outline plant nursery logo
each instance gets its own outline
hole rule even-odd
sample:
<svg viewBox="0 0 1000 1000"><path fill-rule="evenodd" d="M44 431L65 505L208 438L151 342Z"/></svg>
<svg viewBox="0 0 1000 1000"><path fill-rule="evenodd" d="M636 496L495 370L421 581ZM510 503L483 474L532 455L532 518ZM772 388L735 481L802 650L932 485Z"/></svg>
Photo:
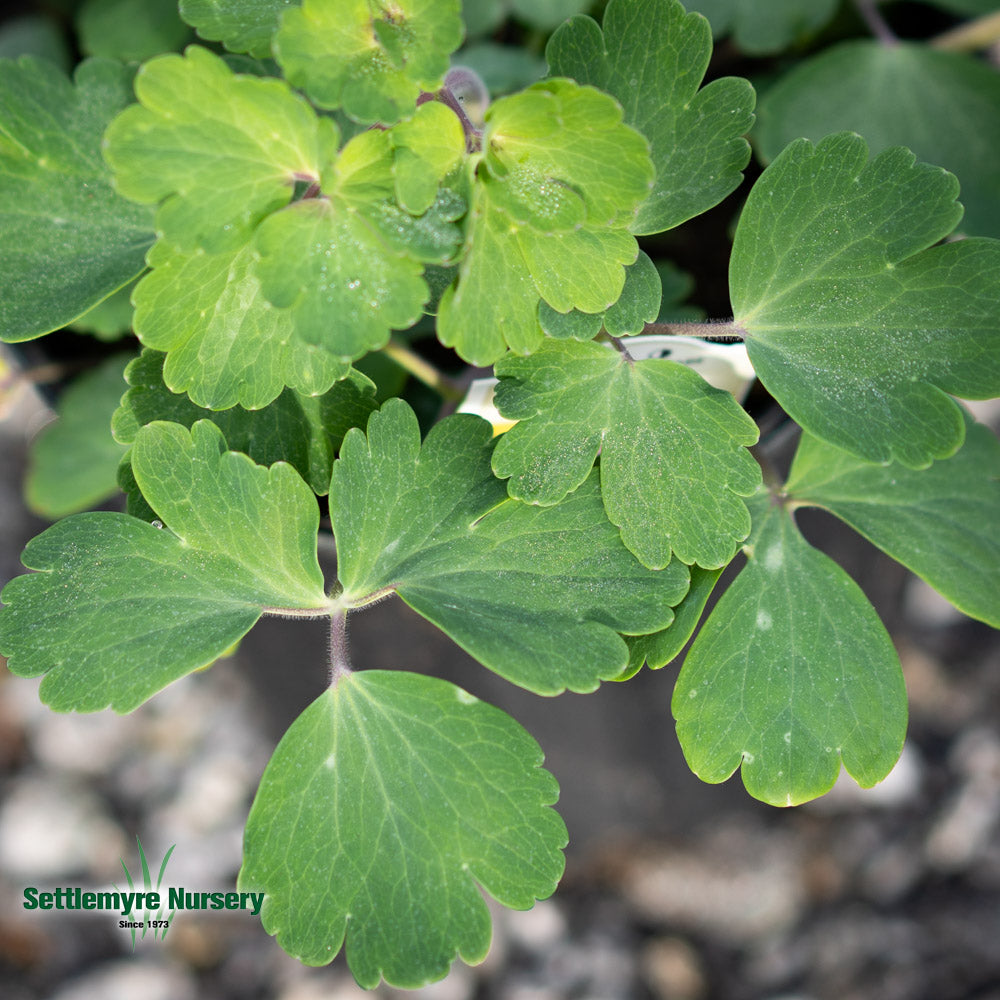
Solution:
<svg viewBox="0 0 1000 1000"><path fill-rule="evenodd" d="M23 906L24 910L115 911L119 912L118 928L129 931L133 950L138 940L150 935L155 940L164 938L179 910L250 910L253 916L260 914L265 892L213 891L190 891L184 887L163 887L167 866L176 845L171 845L166 852L153 881L152 870L141 842L137 836L141 886L134 879L124 858L120 859L127 889L113 882L113 891L87 890L79 886L64 886L44 891L31 885L23 890Z"/></svg>

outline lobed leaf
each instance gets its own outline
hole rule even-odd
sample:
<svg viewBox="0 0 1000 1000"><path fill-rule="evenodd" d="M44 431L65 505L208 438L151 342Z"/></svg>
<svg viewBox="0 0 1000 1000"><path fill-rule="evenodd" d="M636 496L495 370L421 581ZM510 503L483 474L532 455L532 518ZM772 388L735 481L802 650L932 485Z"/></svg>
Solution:
<svg viewBox="0 0 1000 1000"><path fill-rule="evenodd" d="M673 694L672 707L681 746L692 771L708 783L722 782L739 767L749 794L775 806L796 805L825 793L835 783L841 764L862 787L873 786L890 772L902 750L907 718L906 694L899 662L885 628L859 588L838 565L806 543L786 511L775 507L762 512L747 550L749 561L712 611L688 652Z"/></svg>
<svg viewBox="0 0 1000 1000"><path fill-rule="evenodd" d="M18 61L0 60L0 231L4 242L0 261L0 338L11 343L28 340L69 324L139 274L144 269L144 255L154 238L151 212L122 198L111 186L111 176L100 155L101 136L112 117L129 102L132 71L111 60L90 59L77 66L72 83L46 60L25 56Z"/></svg>
<svg viewBox="0 0 1000 1000"><path fill-rule="evenodd" d="M324 108L341 108L358 122L391 124L412 113L420 92L438 89L448 68L448 56L462 42L460 0L303 0L302 5L286 11L272 47L288 81L305 91L315 103Z"/></svg>
<svg viewBox="0 0 1000 1000"><path fill-rule="evenodd" d="M873 463L895 461L916 469L955 452L965 434L961 410L947 394L984 399L1000 394L1000 354L997 350L996 285L1000 270L1000 242L974 238L931 247L950 232L961 216L956 178L941 169L918 163L907 149L891 148L870 161L862 138L845 133L828 137L815 146L806 140L795 141L767 169L752 190L738 224L730 266L730 288L737 325L743 327L749 357L762 383L800 425L816 436Z"/></svg>
<svg viewBox="0 0 1000 1000"><path fill-rule="evenodd" d="M445 681L405 672L370 670L344 677L312 703L285 734L266 769L248 819L239 889L266 891L261 920L285 950L310 966L328 964L346 942L347 964L362 987L374 988L381 978L397 986L416 987L444 976L457 953L467 962L482 961L490 944L490 917L479 887L507 906L523 910L552 893L562 872L566 828L551 806L559 793L553 777L541 768L542 750L512 718Z"/></svg>
<svg viewBox="0 0 1000 1000"><path fill-rule="evenodd" d="M631 232L645 235L669 229L715 205L738 186L751 151L744 137L753 122L754 91L747 81L735 78L717 79L699 91L712 51L711 32L701 16L687 13L677 0L611 0L606 9L602 29L589 17L578 15L560 27L549 41L546 54L552 73L594 86L614 96L624 109L624 121L647 137L657 180L630 223Z"/></svg>
<svg viewBox="0 0 1000 1000"><path fill-rule="evenodd" d="M599 452L601 492L608 519L620 528L623 543L648 567L662 568L674 552L681 561L715 569L728 563L750 531L750 516L741 498L752 494L760 484L760 467L745 448L757 442L758 429L729 393L713 388L690 368L672 361L657 359L631 362L605 345L572 341L547 342L527 359L509 355L497 363L496 406L504 417L519 422L501 438L493 455L493 471L508 482L509 495L533 504L557 504L587 478Z"/></svg>
<svg viewBox="0 0 1000 1000"><path fill-rule="evenodd" d="M278 28L282 15L286 9L297 5L299 0L179 0L180 15L189 24L193 26L201 37L213 41L220 41L230 51L247 53L258 58L271 56L271 40Z"/></svg>
<svg viewBox="0 0 1000 1000"><path fill-rule="evenodd" d="M489 668L517 684L542 694L594 690L600 681L619 675L627 663L627 646L617 633L643 634L665 628L688 588L688 569L677 562L662 572L645 569L624 546L604 514L596 474L558 506L536 508L512 500L490 471L491 427L482 419L460 414L435 425L422 446L415 416L405 403L393 399L369 420L367 437L357 429L347 433L331 479L330 510L339 553L338 570L344 606L359 606L390 589Z"/></svg>
<svg viewBox="0 0 1000 1000"><path fill-rule="evenodd" d="M872 465L807 434L801 439L785 491L797 502L816 505L830 511L925 580L962 611L1000 629L1000 542L996 529L1000 522L1000 444L993 433L967 416L965 442L957 453L918 472L899 465Z"/></svg>
<svg viewBox="0 0 1000 1000"><path fill-rule="evenodd" d="M215 660L251 628L266 608L327 609L315 548L319 517L314 496L290 466L279 463L265 470L240 453L223 451L225 443L216 426L201 420L189 431L173 423L153 423L139 430L131 461L144 495L167 527L157 527L127 515L108 512L74 515L59 522L28 543L22 558L27 568L41 571L10 580L0 596L6 606L0 613L0 647L12 672L21 676L44 676L40 697L55 710L96 711L108 706L125 713L174 680Z"/></svg>
<svg viewBox="0 0 1000 1000"><path fill-rule="evenodd" d="M140 62L159 54L177 49L191 38L191 30L179 18L176 0L85 0L76 13L75 23L81 49L86 55Z"/></svg>

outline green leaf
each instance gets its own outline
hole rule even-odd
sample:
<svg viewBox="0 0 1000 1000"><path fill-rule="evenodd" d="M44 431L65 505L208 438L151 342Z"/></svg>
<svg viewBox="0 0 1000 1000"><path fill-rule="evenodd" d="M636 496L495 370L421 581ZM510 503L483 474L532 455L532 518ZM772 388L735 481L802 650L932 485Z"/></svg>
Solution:
<svg viewBox="0 0 1000 1000"><path fill-rule="evenodd" d="M353 370L321 397L312 397L287 389L269 405L257 410L246 410L238 406L221 412L214 412L195 406L187 396L170 393L162 380L163 354L148 349L126 369L125 377L129 387L113 417L112 430L117 441L131 445L142 426L157 420L168 420L190 428L197 420L210 418L222 432L231 450L243 452L259 464L266 465L285 460L308 482L315 493L325 494L328 490L333 457L348 429L353 426L363 426L376 404L374 383L361 373Z"/></svg>
<svg viewBox="0 0 1000 1000"><path fill-rule="evenodd" d="M591 0L509 0L509 4L515 17L540 31L550 31L568 18L581 12L592 6Z"/></svg>
<svg viewBox="0 0 1000 1000"><path fill-rule="evenodd" d="M110 174L100 156L101 135L112 116L129 102L131 71L108 60L88 60L78 66L72 83L45 60L25 56L16 62L0 60L0 269L0 337L9 342L25 341L66 325L136 276L144 268L144 255L154 238L151 212L126 201L112 189Z"/></svg>
<svg viewBox="0 0 1000 1000"><path fill-rule="evenodd" d="M693 634L710 596L723 570L719 569L707 570L694 565L691 569L691 582L689 591L681 602L674 609L674 621L665 629L651 635L626 637L630 652L629 664L624 673L615 679L621 682L630 679L645 663L651 670L661 669L677 657Z"/></svg>
<svg viewBox="0 0 1000 1000"><path fill-rule="evenodd" d="M249 630L266 608L313 609L322 614L329 606L315 554L319 514L313 494L290 466L278 462L268 471L237 452L225 452L222 434L209 421L200 421L189 431L172 423L154 423L140 430L131 457L139 487L167 529L118 513L79 514L62 520L28 543L22 558L26 567L41 571L13 579L0 596L6 606L0 613L0 647L15 675L44 676L40 697L55 710L97 711L109 705L119 712L129 711L172 681L213 661Z"/></svg>
<svg viewBox="0 0 1000 1000"><path fill-rule="evenodd" d="M89 508L114 493L117 487L117 468L124 450L111 436L110 419L124 388L123 371L128 356L116 355L75 381L60 399L57 409L57 420L46 427L32 443L29 466L25 484L25 496L28 507L37 514L52 519Z"/></svg>
<svg viewBox="0 0 1000 1000"><path fill-rule="evenodd" d="M547 67L544 59L525 49L516 46L499 44L489 41L484 41L463 48L454 58L454 63L471 68L482 80L491 95L497 95L525 88L545 76Z"/></svg>
<svg viewBox="0 0 1000 1000"><path fill-rule="evenodd" d="M541 768L542 752L535 742L511 717L445 681L406 672L370 670L344 677L312 703L285 734L266 769L247 823L239 889L266 891L261 920L285 950L308 965L327 965L346 942L347 963L360 985L373 989L381 978L397 986L416 987L443 977L457 954L469 963L482 961L490 945L490 917L479 887L504 905L524 910L553 892L562 873L566 828L551 806L559 794L554 778Z"/></svg>
<svg viewBox="0 0 1000 1000"><path fill-rule="evenodd" d="M906 43L890 46L867 40L844 43L805 61L778 81L761 100L759 125L753 136L764 160L773 159L789 141L802 136L816 140L827 134L845 129L862 133L874 153L892 146L905 144L920 159L941 166L956 174L961 184L961 199L966 211L959 228L968 235L1000 236L1000 173L994 168L1000 157L1000 77L992 67L968 55L941 51L928 46Z"/></svg>
<svg viewBox="0 0 1000 1000"><path fill-rule="evenodd" d="M131 61L143 61L161 53L176 50L189 39L191 32L179 17L175 0L86 0L76 14L76 24L81 50L88 55Z"/></svg>
<svg viewBox="0 0 1000 1000"><path fill-rule="evenodd" d="M660 309L662 289L660 278L656 268L648 256L640 250L637 260L626 269L626 277L621 296L605 313L603 324L609 333L618 337L643 333L646 322L652 322L656 319Z"/></svg>
<svg viewBox="0 0 1000 1000"><path fill-rule="evenodd" d="M730 290L737 324L744 329L749 358L763 384L796 421L814 435L871 462L897 461L916 469L955 452L963 440L962 411L947 393L973 399L1000 395L1000 353L996 349L997 280L1000 275L1000 242L974 238L927 249L951 231L961 215L955 177L938 168L916 163L907 149L888 149L870 162L863 139L847 133L825 138L816 146L804 139L791 144L764 173L751 192L738 225L730 265Z"/></svg>
<svg viewBox="0 0 1000 1000"><path fill-rule="evenodd" d="M757 442L758 429L729 393L714 388L689 367L657 358L633 363L605 345L564 341L547 343L527 359L509 355L495 365L499 380L494 401L503 416L519 422L500 439L493 456L494 474L509 479L508 490L513 497L535 504L557 504L586 479L599 452L603 502L609 519L621 529L623 543L646 565L656 569L670 563L672 551L683 562L715 569L728 563L750 531L750 516L741 498L753 494L760 482L760 467L745 448Z"/></svg>
<svg viewBox="0 0 1000 1000"><path fill-rule="evenodd" d="M157 227L170 241L189 250L199 246L215 253L242 245L261 218L290 202L295 181L315 182L333 159L337 141L337 128L330 119L319 119L310 105L283 81L233 73L222 59L199 46L190 46L183 55L162 55L141 66L134 85L140 104L127 108L108 128L104 153L113 170L119 192L144 204L164 201L157 214Z"/></svg>
<svg viewBox="0 0 1000 1000"><path fill-rule="evenodd" d="M285 9L297 5L297 0L180 0L180 15L189 24L193 26L201 37L214 41L221 41L226 48L235 52L245 52L260 59L271 55L271 40L279 25L281 16Z"/></svg>
<svg viewBox="0 0 1000 1000"><path fill-rule="evenodd" d="M302 5L286 12L274 41L274 52L290 83L302 89L322 108L341 108L356 121L392 123L413 112L419 92L436 90L448 68L448 56L463 40L459 0L338 0L304 0Z"/></svg>
<svg viewBox="0 0 1000 1000"><path fill-rule="evenodd" d="M838 8L838 0L690 0L688 7L708 17L716 36L732 34L737 45L747 54L760 55L779 52L804 39L814 35L832 19Z"/></svg>
<svg viewBox="0 0 1000 1000"><path fill-rule="evenodd" d="M153 270L136 286L134 327L143 345L167 353L163 379L172 392L187 392L195 404L212 409L226 409L238 404L251 409L268 405L289 385L307 395L322 393L349 371L349 362L300 339L291 314L273 307L263 294L255 271L256 253L251 244L213 254L200 249L186 251L162 240L150 252L148 259Z"/></svg>
<svg viewBox="0 0 1000 1000"><path fill-rule="evenodd" d="M413 117L397 124L388 134L394 150L393 171L396 197L400 206L413 215L421 215L434 203L440 182L463 158L466 151L464 134L458 118L451 109L436 101L428 101L418 107Z"/></svg>
<svg viewBox="0 0 1000 1000"><path fill-rule="evenodd" d="M131 332L134 310L131 300L132 293L136 284L131 282L94 306L68 326L76 332L88 333L103 341L116 341Z"/></svg>
<svg viewBox="0 0 1000 1000"><path fill-rule="evenodd" d="M795 805L823 794L833 786L842 765L863 788L872 786L888 774L902 750L907 718L906 694L900 665L887 632L860 589L838 565L804 541L787 512L775 506L764 513L748 548L748 563L714 608L687 655L671 701L679 739L690 768L707 783L722 782L739 767L748 793L773 805Z"/></svg>
<svg viewBox="0 0 1000 1000"><path fill-rule="evenodd" d="M795 501L820 506L841 518L884 551L912 570L967 614L1000 628L1000 540L996 529L1000 521L1000 443L989 429L966 418L966 442L955 455L918 472L897 465L879 466L868 464L807 434L802 437L785 490Z"/></svg>
<svg viewBox="0 0 1000 1000"><path fill-rule="evenodd" d="M16 59L26 54L47 59L67 73L72 67L72 62L62 28L52 16L41 14L27 14L6 19L0 29L0 59Z"/></svg>
<svg viewBox="0 0 1000 1000"><path fill-rule="evenodd" d="M678 0L612 0L605 12L603 30L589 17L577 16L558 29L549 41L546 54L552 72L596 87L616 97L624 109L624 121L640 131L650 143L657 180L630 227L637 234L659 233L709 209L737 187L751 152L744 137L753 122L754 91L744 79L722 78L699 90L712 52L711 35L703 17L686 13Z"/></svg>
<svg viewBox="0 0 1000 1000"><path fill-rule="evenodd" d="M650 184L651 168L643 137L622 123L620 107L608 96L565 80L549 80L493 104L487 113L483 161L467 226L466 245L457 283L443 295L438 313L438 337L471 364L488 365L501 356L506 346L521 355L536 349L544 336L538 318L539 298L559 312L602 313L620 298L625 280L625 266L634 263L639 249L626 228Z"/></svg>
<svg viewBox="0 0 1000 1000"><path fill-rule="evenodd" d="M332 474L329 509L338 546L338 574L344 589L341 601L347 607L362 606L378 594L394 589L408 605L438 626L486 666L513 682L541 694L589 690L622 672L627 662L627 646L617 633L643 634L665 628L688 587L688 570L677 562L660 573L645 568L626 550L604 513L595 474L559 505L542 509L512 501L490 471L491 427L481 419L461 414L436 424L421 447L417 420L405 402L393 399L369 420L367 438L358 429L348 432Z"/></svg>
<svg viewBox="0 0 1000 1000"><path fill-rule="evenodd" d="M387 343L391 328L404 329L416 322L429 295L419 262L392 250L371 224L340 198L303 200L268 218L260 225L253 245L260 258L255 267L265 297L277 307L277 315L288 316L297 336L308 344L318 345L345 363Z"/></svg>

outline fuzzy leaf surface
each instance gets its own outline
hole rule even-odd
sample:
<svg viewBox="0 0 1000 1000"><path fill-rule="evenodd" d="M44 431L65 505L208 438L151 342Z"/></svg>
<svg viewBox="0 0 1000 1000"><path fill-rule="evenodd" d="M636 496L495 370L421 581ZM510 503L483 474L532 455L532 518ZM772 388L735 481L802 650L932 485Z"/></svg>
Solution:
<svg viewBox="0 0 1000 1000"><path fill-rule="evenodd" d="M967 235L1000 236L1000 172L994 167L1000 158L1000 77L993 67L966 54L939 51L925 44L883 45L871 40L843 43L804 61L777 82L761 102L754 138L761 156L770 161L792 140L802 136L816 141L830 133L848 129L862 134L874 153L895 145L906 145L922 160L944 167L958 176L965 213L958 227Z"/></svg>
<svg viewBox="0 0 1000 1000"><path fill-rule="evenodd" d="M157 214L157 226L167 238L189 250L199 246L215 252L241 245L262 217L288 203L296 180L317 181L335 155L338 131L330 119L319 119L312 107L283 81L233 73L221 58L194 44L183 55L167 54L141 66L134 86L140 103L129 107L108 127L104 153L114 172L118 191L139 203L163 203Z"/></svg>
<svg viewBox="0 0 1000 1000"><path fill-rule="evenodd" d="M153 423L140 431L132 452L133 469L144 494L166 529L123 514L104 512L74 515L59 522L28 543L22 558L25 566L41 572L16 577L3 589L0 617L0 646L13 672L21 676L43 675L41 699L59 711L131 710L174 680L215 660L251 628L267 607L323 609L328 605L316 556L318 509L311 491L290 466L280 463L265 470L240 453L226 452L221 432L206 420L188 430L173 423Z"/></svg>
<svg viewBox="0 0 1000 1000"><path fill-rule="evenodd" d="M699 90L712 52L711 33L703 18L686 12L678 0L613 0L607 5L602 28L590 18L579 14L555 31L545 51L552 73L567 76L613 95L624 107L625 122L640 131L649 142L657 180L630 225L636 234L659 233L709 209L738 186L751 151L744 137L753 122L754 91L745 79L722 78Z"/></svg>
<svg viewBox="0 0 1000 1000"><path fill-rule="evenodd" d="M687 655L673 694L672 708L682 749L693 772L710 784L724 781L739 767L749 794L779 807L803 803L830 790L842 766L863 787L870 787L888 775L902 750L907 718L906 693L899 661L884 626L858 586L836 563L806 543L787 512L756 508L761 513L748 549L748 562L710 614Z"/></svg>
<svg viewBox="0 0 1000 1000"><path fill-rule="evenodd" d="M504 417L519 422L500 438L493 455L494 474L507 479L510 495L526 502L545 505L558 503L587 478L600 451L601 492L609 520L620 528L623 543L646 565L656 569L669 564L673 552L683 562L715 569L728 563L751 530L750 516L742 498L754 493L760 482L760 468L746 448L757 441L757 427L729 393L714 388L689 367L660 358L629 363L619 352L595 343L552 340L526 359L509 355L497 363L496 405Z"/></svg>
<svg viewBox="0 0 1000 1000"><path fill-rule="evenodd" d="M246 410L238 406L218 413L198 407L186 395L171 393L162 379L164 355L148 349L126 369L125 378L129 387L113 416L112 431L116 440L126 445L133 443L141 427L158 420L174 422L189 428L198 420L209 419L221 430L231 450L243 452L259 464L268 466L278 461L289 462L318 495L328 491L333 457L348 429L354 426L363 426L376 406L375 384L356 369L320 397L307 396L288 388L270 404L258 410Z"/></svg>
<svg viewBox="0 0 1000 1000"><path fill-rule="evenodd" d="M536 742L508 715L442 680L406 672L368 670L343 677L300 715L282 739L266 769L247 823L240 889L267 891L261 921L287 952L309 965L327 965L345 944L348 965L361 986L373 989L381 978L396 986L415 987L443 977L457 954L469 963L483 960L490 944L490 917L479 887L506 906L524 910L552 893L562 872L567 830L552 806L558 795L556 781L542 767L542 753Z"/></svg>
<svg viewBox="0 0 1000 1000"><path fill-rule="evenodd" d="M799 424L811 433L870 462L897 461L917 469L958 449L965 433L962 412L948 393L974 399L1000 395L1000 361L996 323L1000 241L972 239L931 246L952 231L961 216L956 178L939 168L916 163L910 151L895 147L870 160L862 138L843 132L814 145L805 139L794 142L768 168L752 190L738 224L730 266L730 290L737 324L744 329L749 358L763 384Z"/></svg>
<svg viewBox="0 0 1000 1000"><path fill-rule="evenodd" d="M297 5L297 0L179 0L180 15L189 24L193 26L201 37L213 41L220 41L230 51L247 53L258 58L265 58L271 56L271 40L279 25L281 16L286 9Z"/></svg>
<svg viewBox="0 0 1000 1000"><path fill-rule="evenodd" d="M412 113L421 90L437 90L448 68L449 56L462 40L460 0L306 0L300 6L286 12L274 41L274 52L290 83L302 89L322 108L341 108L358 122L390 124Z"/></svg>
<svg viewBox="0 0 1000 1000"><path fill-rule="evenodd" d="M145 346L166 353L163 377L171 392L187 393L197 406L221 410L237 405L256 409L270 404L288 386L310 395L324 392L349 371L349 362L299 337L292 313L274 308L263 292L256 271L257 260L252 243L216 252L185 250L161 239L147 257L153 270L140 281L134 293L136 333Z"/></svg>
<svg viewBox="0 0 1000 1000"><path fill-rule="evenodd" d="M917 472L900 465L872 465L809 435L803 435L785 489L795 500L827 509L926 581L965 613L1000 629L1000 443L989 429L966 418L966 439L958 453Z"/></svg>
<svg viewBox="0 0 1000 1000"><path fill-rule="evenodd" d="M155 238L150 209L130 203L113 189L109 170L101 158L101 137L110 119L129 102L132 71L111 60L91 59L79 64L72 82L45 60L27 57L0 61L0 286L0 338L11 343L31 339L70 323L143 271L145 253Z"/></svg>
<svg viewBox="0 0 1000 1000"><path fill-rule="evenodd" d="M56 421L46 426L32 443L29 466L25 482L26 503L32 511L53 520L88 508L114 493L117 487L117 470L124 448L111 437L110 420L124 389L123 370L129 357L118 354L74 381L59 400Z"/></svg>
<svg viewBox="0 0 1000 1000"><path fill-rule="evenodd" d="M659 572L644 568L625 547L604 514L596 473L560 504L543 509L510 499L504 486L490 470L491 426L481 419L461 414L438 423L421 446L417 420L407 404L393 399L369 420L367 437L358 430L348 431L332 475L329 505L339 552L338 571L346 607L362 605L374 594L390 589L484 664L510 681L542 694L592 690L625 669L628 648L617 633L643 634L661 629L672 621L672 608L688 590L689 570L678 562Z"/></svg>

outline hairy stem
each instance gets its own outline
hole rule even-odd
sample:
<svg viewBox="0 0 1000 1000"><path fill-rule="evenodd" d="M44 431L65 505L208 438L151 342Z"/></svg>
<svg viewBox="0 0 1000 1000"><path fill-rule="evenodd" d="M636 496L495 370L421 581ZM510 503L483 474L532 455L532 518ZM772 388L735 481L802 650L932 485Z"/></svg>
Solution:
<svg viewBox="0 0 1000 1000"><path fill-rule="evenodd" d="M635 359L628 350L625 344L621 339L610 334L607 334L610 341L623 357L630 367L634 367L635 363Z"/></svg>
<svg viewBox="0 0 1000 1000"><path fill-rule="evenodd" d="M956 27L938 36L931 41L931 46L944 51L971 52L986 48L1000 41L1000 11L980 17Z"/></svg>
<svg viewBox="0 0 1000 1000"><path fill-rule="evenodd" d="M882 44L888 46L894 46L899 44L899 40L887 23L878 9L876 0L855 0L855 5L860 15L875 38Z"/></svg>
<svg viewBox="0 0 1000 1000"><path fill-rule="evenodd" d="M647 334L685 336L716 341L740 341L745 339L746 331L732 321L712 321L706 322L646 323L642 333Z"/></svg>
<svg viewBox="0 0 1000 1000"><path fill-rule="evenodd" d="M332 612L330 606L309 609L274 607L262 607L262 614L287 618L295 618L314 619L326 617Z"/></svg>
<svg viewBox="0 0 1000 1000"><path fill-rule="evenodd" d="M421 357L398 338L391 338L389 342L383 349L386 354L415 377L441 395L445 400L457 402L463 398L462 389L451 379Z"/></svg>
<svg viewBox="0 0 1000 1000"><path fill-rule="evenodd" d="M332 688L343 678L352 673L348 655L347 630L346 626L347 614L347 609L338 609L330 617L330 648L329 683Z"/></svg>

